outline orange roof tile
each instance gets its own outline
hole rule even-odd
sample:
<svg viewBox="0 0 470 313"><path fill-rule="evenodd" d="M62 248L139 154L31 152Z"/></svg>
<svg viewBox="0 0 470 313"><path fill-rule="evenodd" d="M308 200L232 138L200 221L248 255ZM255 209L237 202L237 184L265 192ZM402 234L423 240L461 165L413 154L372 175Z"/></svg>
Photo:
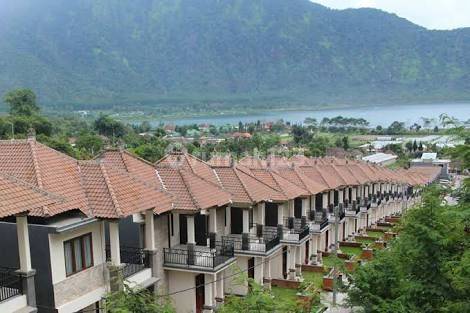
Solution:
<svg viewBox="0 0 470 313"><path fill-rule="evenodd" d="M225 191L218 185L206 180L203 178L195 174L190 169L176 168L167 163L159 163L156 167L157 174L165 190L169 192L173 196L175 209L184 210L196 210L207 209L212 207L221 206L231 203L231 194Z"/></svg>
<svg viewBox="0 0 470 313"><path fill-rule="evenodd" d="M81 210L86 216L90 213L85 193L81 185L78 161L66 155L39 143L34 140L29 139L26 140L0 141L0 172L15 177L35 186L47 192L63 197L64 201L34 209L30 211L29 215L36 216L51 216L71 210Z"/></svg>
<svg viewBox="0 0 470 313"><path fill-rule="evenodd" d="M168 154L161 159L155 163L155 166L163 166L167 167L180 168L185 170L190 171L197 175L214 184L218 184L219 183L215 174L213 170L209 164L196 157L191 155L187 153L179 152L173 152Z"/></svg>
<svg viewBox="0 0 470 313"><path fill-rule="evenodd" d="M59 202L63 201L63 199L55 195L46 192L30 184L13 177L1 174L0 175L0 218L27 212L33 210Z"/></svg>
<svg viewBox="0 0 470 313"><path fill-rule="evenodd" d="M88 162L80 162L83 185L86 191L87 197L94 216L102 218L122 218L140 212L151 209L158 213L166 212L172 208L171 198L151 185L148 185L139 179L133 177L128 173L111 165L94 161Z"/></svg>

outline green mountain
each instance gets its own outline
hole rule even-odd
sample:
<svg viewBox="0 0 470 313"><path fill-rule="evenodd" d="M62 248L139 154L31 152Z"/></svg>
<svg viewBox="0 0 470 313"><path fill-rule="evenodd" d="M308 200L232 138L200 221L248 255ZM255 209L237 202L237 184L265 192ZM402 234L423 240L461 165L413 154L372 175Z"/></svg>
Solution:
<svg viewBox="0 0 470 313"><path fill-rule="evenodd" d="M391 14L372 9L332 10L306 0L17 0L0 1L0 93L16 87L30 87L39 94L41 102L54 108L168 108L173 111L178 104L185 110L196 104L205 109L238 105L267 107L293 105L313 106L319 104L369 102L470 100L470 29L447 31L431 31Z"/></svg>

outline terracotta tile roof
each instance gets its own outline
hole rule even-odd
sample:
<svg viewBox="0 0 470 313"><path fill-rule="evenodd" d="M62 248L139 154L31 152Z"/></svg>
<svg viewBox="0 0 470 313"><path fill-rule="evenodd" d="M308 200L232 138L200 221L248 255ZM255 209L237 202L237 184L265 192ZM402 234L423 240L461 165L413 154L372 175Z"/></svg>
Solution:
<svg viewBox="0 0 470 313"><path fill-rule="evenodd" d="M361 168L358 164L357 162L351 162L346 166L354 177L362 184L366 184L372 182L372 180Z"/></svg>
<svg viewBox="0 0 470 313"><path fill-rule="evenodd" d="M435 181L439 176L441 172L441 168L436 166L417 166L415 167L411 167L408 171L412 174L417 174L421 175L424 179L426 184Z"/></svg>
<svg viewBox="0 0 470 313"><path fill-rule="evenodd" d="M284 178L273 170L271 169L264 169L256 168L248 169L241 166L242 170L248 171L254 176L268 185L272 188L277 190L281 192L285 196L287 200L294 199L298 197L303 197L311 195L306 189L302 188L288 180Z"/></svg>
<svg viewBox="0 0 470 313"><path fill-rule="evenodd" d="M196 211L229 204L231 201L231 196L229 192L225 191L217 184L215 184L195 174L189 169L175 167L166 162L157 164L156 169L157 174L165 190L173 196L174 206L175 209L184 210L191 210Z"/></svg>
<svg viewBox="0 0 470 313"><path fill-rule="evenodd" d="M254 177L249 172L233 166L228 167L226 166L221 166L217 167L213 167L223 188L227 191L231 193L233 203L245 203L252 204L264 201L283 201L285 198L280 192Z"/></svg>
<svg viewBox="0 0 470 313"><path fill-rule="evenodd" d="M126 150L111 149L105 151L95 158L99 159L102 163L109 164L117 168L128 172L135 177L139 178L144 182L152 185L160 189L164 189L157 177L153 164L137 156Z"/></svg>
<svg viewBox="0 0 470 313"><path fill-rule="evenodd" d="M243 166L249 169L265 169L268 167L268 163L266 160L251 156L247 156L239 160L238 164Z"/></svg>
<svg viewBox="0 0 470 313"><path fill-rule="evenodd" d="M90 215L87 199L81 184L80 177L80 170L78 165L78 161L64 154L54 150L33 140L14 140L12 141L0 141L0 173L6 174L15 177L35 186L45 191L62 197L64 201L34 209L29 212L29 215L42 217L51 216L72 210L80 210L86 215Z"/></svg>
<svg viewBox="0 0 470 313"><path fill-rule="evenodd" d="M38 188L33 185L20 180L11 176L0 174L0 218L39 209L44 206L52 205L54 203L63 201L63 199L55 195L46 192Z"/></svg>
<svg viewBox="0 0 470 313"><path fill-rule="evenodd" d="M172 209L171 198L151 185L148 185L139 179L133 177L128 173L122 170L107 164L96 161L90 161L88 162L80 162L81 173L83 185L91 208L94 216L101 218L123 218L133 214L147 210L152 209L157 213L162 213Z"/></svg>
<svg viewBox="0 0 470 313"><path fill-rule="evenodd" d="M347 163L341 164L335 163L337 164L331 166L336 170L338 174L347 185L352 186L356 186L362 184L360 180L353 174L347 165Z"/></svg>
<svg viewBox="0 0 470 313"><path fill-rule="evenodd" d="M218 184L219 183L215 174L213 170L209 164L196 157L191 155L187 153L179 152L173 152L168 154L160 160L155 163L155 166L161 166L177 168L192 172L197 175L214 184Z"/></svg>
<svg viewBox="0 0 470 313"><path fill-rule="evenodd" d="M232 157L230 155L226 155L224 156L213 156L208 162L209 165L214 166L223 167L227 167L232 165L233 161Z"/></svg>
<svg viewBox="0 0 470 313"><path fill-rule="evenodd" d="M299 167L294 165L293 167L284 167L276 169L277 173L286 179L300 187L306 190L311 194L315 194L320 193L326 190L328 190L328 186L323 184L319 181L314 180L308 177Z"/></svg>

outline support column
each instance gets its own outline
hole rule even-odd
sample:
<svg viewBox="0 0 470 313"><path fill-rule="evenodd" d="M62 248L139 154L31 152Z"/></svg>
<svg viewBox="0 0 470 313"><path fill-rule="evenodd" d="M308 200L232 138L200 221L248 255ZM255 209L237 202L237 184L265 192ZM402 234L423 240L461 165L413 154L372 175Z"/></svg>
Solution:
<svg viewBox="0 0 470 313"><path fill-rule="evenodd" d="M334 190L330 190L329 195L329 204L334 204Z"/></svg>
<svg viewBox="0 0 470 313"><path fill-rule="evenodd" d="M214 308L215 308L213 301L213 293L214 275L216 274L205 274L204 277L205 286L204 287L204 294L205 298L204 302L203 311L205 313L210 313L214 312Z"/></svg>
<svg viewBox="0 0 470 313"><path fill-rule="evenodd" d="M242 214L243 223L242 232L242 250L249 250L249 210L247 209L243 209Z"/></svg>
<svg viewBox="0 0 470 313"><path fill-rule="evenodd" d="M344 203L344 189L340 189L338 192L338 203Z"/></svg>
<svg viewBox="0 0 470 313"><path fill-rule="evenodd" d="M145 212L145 251L147 255L149 261L149 265L151 269L153 277L158 277L160 272L160 267L161 263L157 257L157 253L155 233L154 217L153 210L149 210Z"/></svg>
<svg viewBox="0 0 470 313"><path fill-rule="evenodd" d="M310 210L310 197L302 199L302 205L301 216L303 217L307 217L308 213Z"/></svg>
<svg viewBox="0 0 470 313"><path fill-rule="evenodd" d="M27 220L27 216L17 216L16 219L17 232L18 244L20 264L20 271L25 273L32 270L31 261L30 249L29 232Z"/></svg>
<svg viewBox="0 0 470 313"><path fill-rule="evenodd" d="M301 277L301 267L303 262L302 261L302 247L305 247L301 245L302 246L296 246L295 249L295 269L296 277Z"/></svg>
<svg viewBox="0 0 470 313"><path fill-rule="evenodd" d="M353 187L352 189L351 196L352 196L350 200L352 201L350 202L357 200L357 187Z"/></svg>
<svg viewBox="0 0 470 313"><path fill-rule="evenodd" d="M324 192L322 195L322 209L327 209L328 207L328 192Z"/></svg>
<svg viewBox="0 0 470 313"><path fill-rule="evenodd" d="M294 246L290 246L288 249L288 269L289 267L288 279L293 280L295 280L296 274L295 265L296 251L296 247Z"/></svg>
<svg viewBox="0 0 470 313"><path fill-rule="evenodd" d="M215 248L215 245L217 233L217 208L214 208L209 211L209 226L208 224L209 232L209 247L211 248Z"/></svg>
<svg viewBox="0 0 470 313"><path fill-rule="evenodd" d="M295 216L294 209L294 200L289 200L288 202L288 206L289 216L287 217L293 217Z"/></svg>
<svg viewBox="0 0 470 313"><path fill-rule="evenodd" d="M26 215L21 215L16 217L17 236L18 244L20 267L17 273L21 278L23 293L26 297L26 301L29 307L36 307L35 279L36 270L32 269L31 260L30 248L29 233L28 224Z"/></svg>
<svg viewBox="0 0 470 313"><path fill-rule="evenodd" d="M263 282L264 289L265 288L271 290L271 260L269 256L265 261L264 271L265 271Z"/></svg>
<svg viewBox="0 0 470 313"><path fill-rule="evenodd" d="M231 206L227 206L225 209L226 226L225 233L228 234L231 232Z"/></svg>
<svg viewBox="0 0 470 313"><path fill-rule="evenodd" d="M258 203L258 224L264 225L265 223L265 204L263 201L262 203Z"/></svg>
<svg viewBox="0 0 470 313"><path fill-rule="evenodd" d="M186 216L187 222L187 242L188 246L190 244L195 245L195 220L194 215L188 215Z"/></svg>
<svg viewBox="0 0 470 313"><path fill-rule="evenodd" d="M216 284L216 300L217 306L223 303L224 299L224 271L222 271L217 274L217 276L218 280Z"/></svg>
<svg viewBox="0 0 470 313"><path fill-rule="evenodd" d="M118 291L122 289L122 279L123 281L122 272L122 268L120 254L119 222L117 221L110 221L109 224L110 248L111 260L109 267L110 289L112 291Z"/></svg>
<svg viewBox="0 0 470 313"><path fill-rule="evenodd" d="M255 257L254 279L256 283L257 283L261 285L265 282L263 282L264 274L264 261L262 257Z"/></svg>

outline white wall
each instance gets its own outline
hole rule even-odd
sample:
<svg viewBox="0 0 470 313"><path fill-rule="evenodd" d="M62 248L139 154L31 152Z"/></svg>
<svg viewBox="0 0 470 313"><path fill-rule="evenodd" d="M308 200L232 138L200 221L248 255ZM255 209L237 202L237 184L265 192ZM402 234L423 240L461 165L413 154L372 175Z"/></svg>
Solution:
<svg viewBox="0 0 470 313"><path fill-rule="evenodd" d="M172 303L178 313L194 313L196 308L196 292L194 288L195 286L195 278L196 274L190 272L172 271L168 271L168 278L169 280L168 285L169 293L186 289L190 288L192 289L172 295L171 296Z"/></svg>
<svg viewBox="0 0 470 313"><path fill-rule="evenodd" d="M88 233L92 233L93 257L93 265L96 266L106 262L105 251L104 230L102 227L103 223L97 221L74 230L58 234L49 234L50 255L51 265L52 283L55 284L67 278L65 269L64 242L68 240Z"/></svg>
<svg viewBox="0 0 470 313"><path fill-rule="evenodd" d="M228 277L224 281L224 287L225 293L231 294L242 295L246 295L248 290L246 283L242 285L240 280L241 280L239 272L241 271L245 277L247 277L248 261L249 257L243 256L237 256L237 259L234 265L231 266L225 270L225 277Z"/></svg>

